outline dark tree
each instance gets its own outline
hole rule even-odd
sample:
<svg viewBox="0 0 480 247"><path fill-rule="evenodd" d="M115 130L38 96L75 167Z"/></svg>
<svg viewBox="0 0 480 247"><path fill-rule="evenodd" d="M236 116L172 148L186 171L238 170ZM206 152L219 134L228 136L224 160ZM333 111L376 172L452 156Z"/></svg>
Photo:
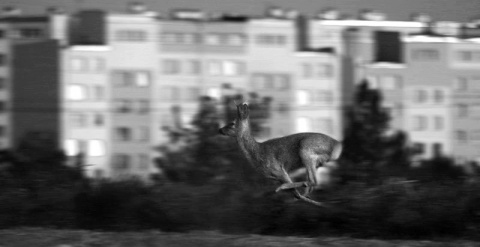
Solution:
<svg viewBox="0 0 480 247"><path fill-rule="evenodd" d="M344 149L341 160L341 175L344 180L354 180L372 183L379 182L382 176L388 175L392 176L400 174L400 170L404 168L408 162L408 152L406 144L407 139L405 134L400 132L393 135L388 135L390 117L386 110L382 107L382 94L377 90L369 88L368 82L364 80L358 86L354 96L354 103L347 111L346 118L347 126L345 130L344 145Z"/></svg>
<svg viewBox="0 0 480 247"><path fill-rule="evenodd" d="M183 182L198 185L204 184L216 181L220 181L232 183L238 183L240 179L245 179L256 180L256 177L239 151L234 139L217 134L221 123L232 122L236 116L236 107L235 103L239 104L245 99L240 95L226 95L220 103L209 97L204 97L200 98L199 109L192 122L193 128L189 129L177 126L167 130L171 141L159 147L162 157L157 162L167 181L174 182ZM263 125L269 116L269 108L271 99L267 98L262 99L255 94L250 94L249 104L253 107L252 114L256 120L252 122L252 128L255 126L256 133L261 133ZM180 112L178 109L173 112Z"/></svg>

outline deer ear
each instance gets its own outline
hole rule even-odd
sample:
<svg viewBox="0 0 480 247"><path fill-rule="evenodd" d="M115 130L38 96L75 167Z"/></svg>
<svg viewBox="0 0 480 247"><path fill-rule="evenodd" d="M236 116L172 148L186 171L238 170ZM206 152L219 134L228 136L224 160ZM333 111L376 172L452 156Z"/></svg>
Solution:
<svg viewBox="0 0 480 247"><path fill-rule="evenodd" d="M245 119L247 119L249 116L249 109L248 104L244 103L238 106L237 107L238 118L242 120Z"/></svg>

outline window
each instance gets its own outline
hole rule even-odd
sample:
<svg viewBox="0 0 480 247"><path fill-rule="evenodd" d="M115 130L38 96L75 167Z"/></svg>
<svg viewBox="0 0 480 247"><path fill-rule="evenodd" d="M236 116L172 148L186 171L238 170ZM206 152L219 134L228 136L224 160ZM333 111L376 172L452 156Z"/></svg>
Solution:
<svg viewBox="0 0 480 247"><path fill-rule="evenodd" d="M113 74L113 82L115 86L120 87L131 87L135 86L140 87L146 87L150 85L150 73L146 71L114 71Z"/></svg>
<svg viewBox="0 0 480 247"><path fill-rule="evenodd" d="M64 143L64 149L67 156L74 156L79 154L80 153L80 149L79 140L73 139L66 139Z"/></svg>
<svg viewBox="0 0 480 247"><path fill-rule="evenodd" d="M164 33L162 34L161 35L161 39L162 43L167 44L180 45L184 45L195 44L199 43L199 35L194 33Z"/></svg>
<svg viewBox="0 0 480 247"><path fill-rule="evenodd" d="M315 92L315 102L323 104L331 104L333 101L333 96L331 91L327 90L318 90L316 91Z"/></svg>
<svg viewBox="0 0 480 247"><path fill-rule="evenodd" d="M434 119L434 126L435 130L439 131L444 129L444 118L441 116L435 116Z"/></svg>
<svg viewBox="0 0 480 247"><path fill-rule="evenodd" d="M148 100L138 100L138 112L141 114L146 114L148 113L150 109L149 110L150 106L150 101Z"/></svg>
<svg viewBox="0 0 480 247"><path fill-rule="evenodd" d="M180 72L180 62L177 60L169 59L167 59L163 61L163 70L162 68L163 73L168 75L179 74Z"/></svg>
<svg viewBox="0 0 480 247"><path fill-rule="evenodd" d="M434 143L432 146L432 150L434 158L435 157L439 157L443 155L443 145L440 143Z"/></svg>
<svg viewBox="0 0 480 247"><path fill-rule="evenodd" d="M381 88L385 90L394 90L399 89L402 87L401 83L401 77L394 75L383 75L385 76L381 76L380 79Z"/></svg>
<svg viewBox="0 0 480 247"><path fill-rule="evenodd" d="M92 87L92 91L93 91L92 95L94 100L101 100L105 99L105 88L102 86L96 85Z"/></svg>
<svg viewBox="0 0 480 247"><path fill-rule="evenodd" d="M460 91L464 91L468 90L468 79L464 77L456 77L454 83L454 89Z"/></svg>
<svg viewBox="0 0 480 247"><path fill-rule="evenodd" d="M86 58L78 57L73 57L71 60L71 67L72 71L77 72L83 72L88 71L88 61Z"/></svg>
<svg viewBox="0 0 480 247"><path fill-rule="evenodd" d="M138 133L138 140L141 141L148 141L150 136L150 130L148 126L141 126L140 128L139 126Z"/></svg>
<svg viewBox="0 0 480 247"><path fill-rule="evenodd" d="M117 113L129 113L133 111L133 103L131 100L123 99L118 99L114 101L114 111Z"/></svg>
<svg viewBox="0 0 480 247"><path fill-rule="evenodd" d="M468 117L469 113L468 105L464 104L458 104L456 105L457 117L462 118Z"/></svg>
<svg viewBox="0 0 480 247"><path fill-rule="evenodd" d="M312 64L307 63L303 63L301 66L302 76L304 78L312 78L313 74L313 69Z"/></svg>
<svg viewBox="0 0 480 247"><path fill-rule="evenodd" d="M130 155L126 154L115 154L113 157L113 165L116 171L117 170L121 171L124 170L129 170L131 167L131 159Z"/></svg>
<svg viewBox="0 0 480 247"><path fill-rule="evenodd" d="M187 73L193 75L197 75L201 73L201 65L200 61L196 60L189 60L188 59L186 69L187 67Z"/></svg>
<svg viewBox="0 0 480 247"><path fill-rule="evenodd" d="M443 103L445 99L445 93L444 91L440 89L436 89L435 91L434 89L434 99L435 103Z"/></svg>
<svg viewBox="0 0 480 247"><path fill-rule="evenodd" d="M0 137L6 137L7 133L6 134L7 130L6 132L6 126L0 126Z"/></svg>
<svg viewBox="0 0 480 247"><path fill-rule="evenodd" d="M161 35L161 39L164 44L185 45L194 44L199 43L198 35L193 33L164 33Z"/></svg>
<svg viewBox="0 0 480 247"><path fill-rule="evenodd" d="M210 75L217 76L215 75L234 76L241 75L245 73L245 63L243 62L231 60L213 60L208 62L208 68L207 66L208 74Z"/></svg>
<svg viewBox="0 0 480 247"><path fill-rule="evenodd" d="M66 96L67 100L72 100L77 101L86 100L88 96L87 95L87 89L84 85L74 84L69 84L71 85L67 85L66 92Z"/></svg>
<svg viewBox="0 0 480 247"><path fill-rule="evenodd" d="M186 89L186 100L195 102L199 99L200 95L200 89L197 87L190 87Z"/></svg>
<svg viewBox="0 0 480 247"><path fill-rule="evenodd" d="M72 113L68 114L68 120L69 124L73 127L86 127L88 122L88 120L86 114L82 113Z"/></svg>
<svg viewBox="0 0 480 247"><path fill-rule="evenodd" d="M221 39L220 34L209 34L205 35L205 44L210 45L220 45L221 43Z"/></svg>
<svg viewBox="0 0 480 247"><path fill-rule="evenodd" d="M414 102L417 103L425 103L427 100L427 91L423 89L418 89L413 92L414 94Z"/></svg>
<svg viewBox="0 0 480 247"><path fill-rule="evenodd" d="M473 141L478 142L480 141L480 130L474 130L470 132L470 134L471 138L469 138Z"/></svg>
<svg viewBox="0 0 480 247"><path fill-rule="evenodd" d="M227 37L227 43L228 45L237 46L242 45L246 43L246 39L245 35L238 33L240 34L228 34Z"/></svg>
<svg viewBox="0 0 480 247"><path fill-rule="evenodd" d="M456 140L460 143L466 143L468 141L467 132L462 130L457 130L455 133Z"/></svg>
<svg viewBox="0 0 480 247"><path fill-rule="evenodd" d="M0 66L5 66L7 63L7 56L4 54L0 54Z"/></svg>
<svg viewBox="0 0 480 247"><path fill-rule="evenodd" d="M115 129L115 139L118 141L131 141L132 139L132 132L130 128L126 127L118 127L116 128Z"/></svg>
<svg viewBox="0 0 480 247"><path fill-rule="evenodd" d="M480 91L480 76L473 76L475 77L470 77L469 80L469 89L478 91L479 89Z"/></svg>
<svg viewBox="0 0 480 247"><path fill-rule="evenodd" d="M107 153L106 152L105 142L101 140L89 140L88 142L87 155L94 157L99 156L103 156Z"/></svg>
<svg viewBox="0 0 480 247"><path fill-rule="evenodd" d="M18 30L18 33L21 38L39 38L43 36L43 30L39 28L22 28Z"/></svg>
<svg viewBox="0 0 480 247"><path fill-rule="evenodd" d="M412 51L412 59L418 61L432 61L439 60L440 56L440 54L439 50L433 49L417 49Z"/></svg>
<svg viewBox="0 0 480 247"><path fill-rule="evenodd" d="M277 46L284 45L287 43L287 38L285 35L277 34L261 34L256 36L256 43L262 45L273 45Z"/></svg>
<svg viewBox="0 0 480 247"><path fill-rule="evenodd" d="M221 95L221 89L216 87L212 87L208 89L207 94L210 97L216 99L220 99Z"/></svg>
<svg viewBox="0 0 480 247"><path fill-rule="evenodd" d="M7 109L7 102L5 101L0 101L0 113L4 113Z"/></svg>
<svg viewBox="0 0 480 247"><path fill-rule="evenodd" d="M2 77L0 77L0 90L2 90L6 88L7 87L6 83L7 85L7 81L6 78Z"/></svg>
<svg viewBox="0 0 480 247"><path fill-rule="evenodd" d="M105 60L102 58L92 58L91 61L91 70L93 71L100 72L105 70Z"/></svg>
<svg viewBox="0 0 480 247"><path fill-rule="evenodd" d="M150 74L147 72L136 72L134 73L135 77L135 85L139 87L148 87L150 84Z"/></svg>
<svg viewBox="0 0 480 247"><path fill-rule="evenodd" d="M150 166L150 160L148 155L146 154L139 154L138 157L139 165L139 169L142 170L148 170Z"/></svg>
<svg viewBox="0 0 480 247"><path fill-rule="evenodd" d="M368 84L369 88L376 89L379 87L379 81L377 76L370 75L368 76L367 76L366 80Z"/></svg>
<svg viewBox="0 0 480 247"><path fill-rule="evenodd" d="M304 106L310 104L311 100L311 96L310 91L304 90L298 90L297 93L297 101L299 105Z"/></svg>
<svg viewBox="0 0 480 247"><path fill-rule="evenodd" d="M208 74L211 75L221 75L222 73L222 65L220 61L212 61L208 62Z"/></svg>
<svg viewBox="0 0 480 247"><path fill-rule="evenodd" d="M130 42L143 42L147 41L147 34L145 31L141 30L117 30L115 34L115 38L117 41Z"/></svg>
<svg viewBox="0 0 480 247"><path fill-rule="evenodd" d="M424 154L425 152L425 144L423 143L415 142L417 143L413 143L413 152L416 154Z"/></svg>
<svg viewBox="0 0 480 247"><path fill-rule="evenodd" d="M266 75L262 74L254 74L252 78L253 87L257 89L264 89L268 79Z"/></svg>
<svg viewBox="0 0 480 247"><path fill-rule="evenodd" d="M274 81L274 76L272 75L265 75L264 74L265 78L263 86L263 89L274 89L275 86Z"/></svg>
<svg viewBox="0 0 480 247"><path fill-rule="evenodd" d="M331 119L327 118L321 118L317 119L317 131L321 132L322 133L332 134L333 130L333 122Z"/></svg>
<svg viewBox="0 0 480 247"><path fill-rule="evenodd" d="M180 100L180 90L178 87L170 86L166 86L162 88L161 95L161 100L164 101L176 101Z"/></svg>
<svg viewBox="0 0 480 247"><path fill-rule="evenodd" d="M311 131L311 120L309 118L305 117L301 117L297 119L297 128L298 132L307 132Z"/></svg>
<svg viewBox="0 0 480 247"><path fill-rule="evenodd" d="M223 75L229 76L233 76L240 75L244 74L245 70L245 64L241 62L237 61L223 61L223 67L222 69Z"/></svg>
<svg viewBox="0 0 480 247"><path fill-rule="evenodd" d="M321 63L323 64L317 64L316 69L316 75L321 78L329 78L333 76L333 66L330 64L325 64Z"/></svg>
<svg viewBox="0 0 480 247"><path fill-rule="evenodd" d="M94 172L94 178L99 179L101 179L105 177L105 171L102 169L95 169Z"/></svg>
<svg viewBox="0 0 480 247"><path fill-rule="evenodd" d="M479 63L480 61L480 50L463 50L457 52L457 60L461 62L472 63Z"/></svg>
<svg viewBox="0 0 480 247"><path fill-rule="evenodd" d="M94 125L100 127L98 126L103 126L105 122L105 117L104 115L100 113L97 113L93 115L93 121Z"/></svg>
<svg viewBox="0 0 480 247"><path fill-rule="evenodd" d="M427 129L427 118L424 116L414 116L412 120L413 126L412 126L414 131L423 131Z"/></svg>
<svg viewBox="0 0 480 247"><path fill-rule="evenodd" d="M290 79L288 75L277 75L273 78L275 78L275 88L282 90L288 89L290 86Z"/></svg>

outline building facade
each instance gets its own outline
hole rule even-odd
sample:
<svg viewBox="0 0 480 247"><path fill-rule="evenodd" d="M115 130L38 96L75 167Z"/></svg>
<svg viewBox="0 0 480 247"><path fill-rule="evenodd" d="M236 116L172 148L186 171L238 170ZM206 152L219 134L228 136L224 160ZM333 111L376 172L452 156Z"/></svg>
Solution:
<svg viewBox="0 0 480 247"><path fill-rule="evenodd" d="M51 13L42 17L10 17L0 19L0 140L3 147L15 147L26 135L49 136L63 147L67 155L75 159L79 154L83 157L87 174L92 177L125 177L134 176L146 178L157 170L153 161L158 154L155 147L168 141L167 128L189 128L198 110L200 96L209 96L219 104L226 95L239 94L249 99L252 93L271 99L271 115L258 139L263 140L300 132L322 132L341 140L345 123L344 109L351 105L354 86L364 79L383 92L384 106L392 115L391 128L407 131L413 144L425 158L440 154L454 156L460 161L475 160L480 130L475 126L478 116L477 88L480 76L476 73L479 57L478 26L432 21L426 16L420 15L409 21L388 21L382 13L364 12L357 18L341 18L338 12L329 10L314 18L307 18L295 12L272 8L262 17L249 17L234 15L215 15L193 10L174 11L167 17L148 11L144 6L136 4L129 7L126 13L110 13L98 10L84 10L71 15Z"/></svg>

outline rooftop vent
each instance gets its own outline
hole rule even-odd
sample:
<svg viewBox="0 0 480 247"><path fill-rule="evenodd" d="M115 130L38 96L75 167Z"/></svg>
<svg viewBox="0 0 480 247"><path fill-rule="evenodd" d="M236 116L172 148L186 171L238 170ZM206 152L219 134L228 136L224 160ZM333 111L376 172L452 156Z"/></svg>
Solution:
<svg viewBox="0 0 480 247"><path fill-rule="evenodd" d="M20 16L22 14L22 10L19 8L12 6L6 6L2 8L0 16L5 17Z"/></svg>
<svg viewBox="0 0 480 247"><path fill-rule="evenodd" d="M337 9L331 8L327 8L322 10L317 14L317 18L325 20L336 20L340 19L340 13Z"/></svg>
<svg viewBox="0 0 480 247"><path fill-rule="evenodd" d="M476 19L471 19L466 25L468 26L466 27L473 28L480 28L480 18L474 18Z"/></svg>
<svg viewBox="0 0 480 247"><path fill-rule="evenodd" d="M48 14L65 14L65 9L60 7L54 6L49 6L51 7L47 7L45 11Z"/></svg>
<svg viewBox="0 0 480 247"><path fill-rule="evenodd" d="M431 16L425 13L415 13L410 16L410 21L426 23L432 22L433 20Z"/></svg>
<svg viewBox="0 0 480 247"><path fill-rule="evenodd" d="M147 10L147 8L145 4L138 2L130 2L127 7L127 12L133 14L138 14L145 13Z"/></svg>
<svg viewBox="0 0 480 247"><path fill-rule="evenodd" d="M290 19L296 19L298 18L300 14L299 11L295 10L289 10L285 12L285 18Z"/></svg>
<svg viewBox="0 0 480 247"><path fill-rule="evenodd" d="M266 16L272 18L285 18L286 16L285 10L281 8L277 7L269 7L266 12Z"/></svg>
<svg viewBox="0 0 480 247"><path fill-rule="evenodd" d="M359 19L361 20L376 21L382 21L386 20L386 15L383 13L373 10L365 9L367 10L362 10L360 13Z"/></svg>
<svg viewBox="0 0 480 247"><path fill-rule="evenodd" d="M184 20L202 20L207 18L207 13L204 12L199 10L191 9L181 9L172 11L171 16L173 19Z"/></svg>

